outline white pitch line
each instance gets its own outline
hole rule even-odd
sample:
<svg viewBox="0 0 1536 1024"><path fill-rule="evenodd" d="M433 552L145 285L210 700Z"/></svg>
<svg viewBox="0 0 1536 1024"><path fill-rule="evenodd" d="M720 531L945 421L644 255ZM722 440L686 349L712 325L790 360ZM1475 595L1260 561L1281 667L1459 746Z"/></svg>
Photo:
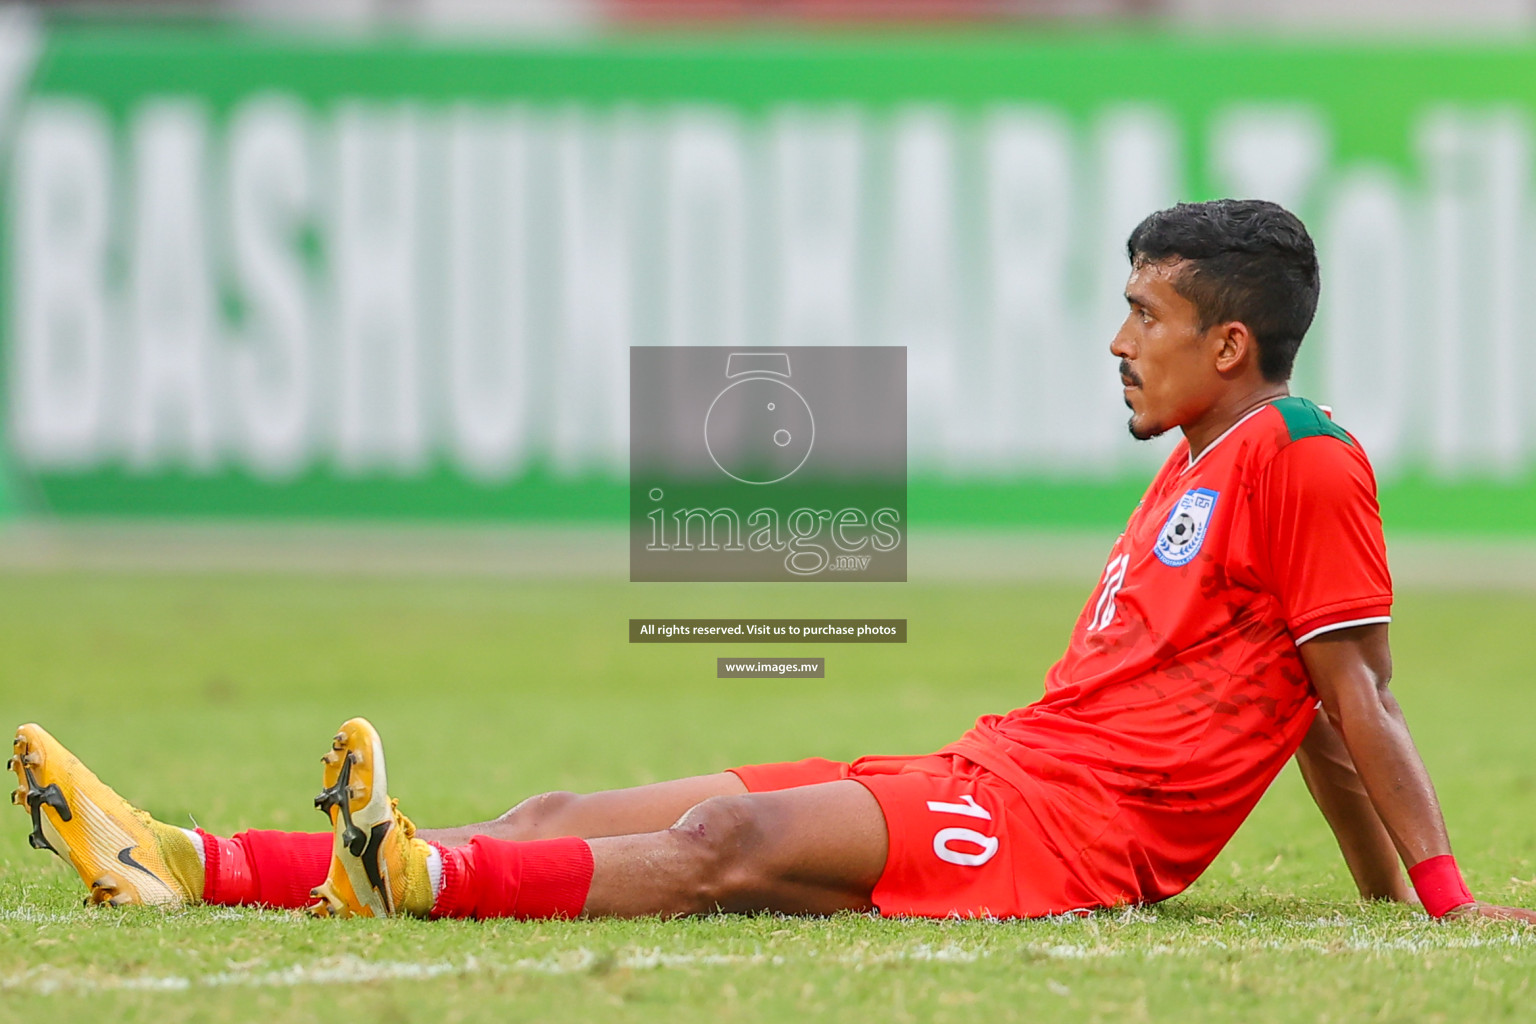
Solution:
<svg viewBox="0 0 1536 1024"><path fill-rule="evenodd" d="M1103 945L1036 944L998 949L926 944L878 953L823 956L812 954L669 953L658 949L632 949L613 956L582 947L549 957L496 961L470 956L459 962L372 961L356 957L331 958L275 969L235 968L202 975L106 975L42 966L0 977L0 991L45 995L115 991L179 991L227 988L291 988L309 985L347 985L386 981L423 981L446 977L487 974L582 975L606 968L642 971L717 967L769 967L833 965L857 969L902 962L973 963L996 955L1013 960L1023 955L1065 961L1205 956L1215 949L1252 954L1275 953L1422 953L1485 949L1536 949L1536 930L1522 929L1494 936L1464 935L1389 937L1355 931L1332 940L1310 939L1225 942L1214 938L1195 937L1179 945L1162 944L1142 949Z"/></svg>
<svg viewBox="0 0 1536 1024"><path fill-rule="evenodd" d="M32 924L74 923L82 920L78 914L55 911L42 911L27 907L0 908L0 922L14 922Z"/></svg>

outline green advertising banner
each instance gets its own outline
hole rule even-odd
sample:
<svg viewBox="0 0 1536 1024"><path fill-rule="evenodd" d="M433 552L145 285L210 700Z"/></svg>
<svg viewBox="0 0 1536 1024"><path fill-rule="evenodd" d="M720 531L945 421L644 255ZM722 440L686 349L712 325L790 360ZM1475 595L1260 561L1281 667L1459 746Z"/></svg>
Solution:
<svg viewBox="0 0 1536 1024"><path fill-rule="evenodd" d="M1131 442L1109 342L1123 314L1124 238L1142 215L1178 200L1227 195L1269 197L1297 210L1319 240L1325 300L1300 360L1294 390L1329 406L1374 457L1388 523L1402 529L1536 531L1536 391L1525 297L1536 272L1531 195L1536 47L1387 46L1109 35L1025 34L627 37L525 47L297 37L214 29L0 26L6 165L1 276L8 460L25 511L38 514L622 519L626 510L628 354L632 346L905 346L908 356L910 515L919 522L1104 526L1122 522L1171 441Z"/></svg>

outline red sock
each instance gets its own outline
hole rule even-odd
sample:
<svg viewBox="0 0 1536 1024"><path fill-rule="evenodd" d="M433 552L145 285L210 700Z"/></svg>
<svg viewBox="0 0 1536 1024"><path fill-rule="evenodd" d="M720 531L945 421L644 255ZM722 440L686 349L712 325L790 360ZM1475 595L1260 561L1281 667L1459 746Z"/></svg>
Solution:
<svg viewBox="0 0 1536 1024"><path fill-rule="evenodd" d="M198 829L204 843L205 862L204 903L224 905L253 905L294 909L306 907L314 901L309 891L320 885L328 874L332 852L333 836L332 832L306 833L254 830L243 832L226 839L214 836Z"/></svg>
<svg viewBox="0 0 1536 1024"><path fill-rule="evenodd" d="M574 918L583 910L593 876L593 856L587 841L576 838L515 842L476 836L467 847L450 848L439 846L443 868L442 885L432 912L432 917L517 918L521 919Z"/></svg>

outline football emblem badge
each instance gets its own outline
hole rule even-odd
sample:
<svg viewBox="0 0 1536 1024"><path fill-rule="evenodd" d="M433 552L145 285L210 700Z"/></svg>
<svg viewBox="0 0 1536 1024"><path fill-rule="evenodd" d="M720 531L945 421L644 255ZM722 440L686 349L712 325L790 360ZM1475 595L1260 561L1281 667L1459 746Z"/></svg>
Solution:
<svg viewBox="0 0 1536 1024"><path fill-rule="evenodd" d="M1201 548L1219 493L1202 487L1187 491L1174 506L1162 530L1155 548L1156 555L1164 564L1175 567L1182 566L1191 561Z"/></svg>

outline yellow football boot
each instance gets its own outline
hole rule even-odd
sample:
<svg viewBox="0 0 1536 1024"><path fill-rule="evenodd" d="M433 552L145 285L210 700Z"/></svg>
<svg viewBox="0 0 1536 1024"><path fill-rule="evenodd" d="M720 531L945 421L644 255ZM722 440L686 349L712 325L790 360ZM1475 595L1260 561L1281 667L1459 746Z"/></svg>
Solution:
<svg viewBox="0 0 1536 1024"><path fill-rule="evenodd" d="M181 829L159 822L118 796L43 728L29 723L18 728L8 766L16 772L20 786L12 795L12 802L29 810L32 822L31 846L51 851L71 864L91 891L87 903L121 905L136 904L175 907L201 901L204 872L192 840Z"/></svg>
<svg viewBox="0 0 1536 1024"><path fill-rule="evenodd" d="M323 757L322 792L315 798L315 806L328 814L334 831L333 856L328 878L311 893L322 901L310 909L317 916L355 916L381 917L405 914L426 917L431 911L433 896L428 869L429 844L415 837L416 828L388 795L383 746L378 733L366 719L354 718L345 723L334 737L331 750Z"/></svg>

